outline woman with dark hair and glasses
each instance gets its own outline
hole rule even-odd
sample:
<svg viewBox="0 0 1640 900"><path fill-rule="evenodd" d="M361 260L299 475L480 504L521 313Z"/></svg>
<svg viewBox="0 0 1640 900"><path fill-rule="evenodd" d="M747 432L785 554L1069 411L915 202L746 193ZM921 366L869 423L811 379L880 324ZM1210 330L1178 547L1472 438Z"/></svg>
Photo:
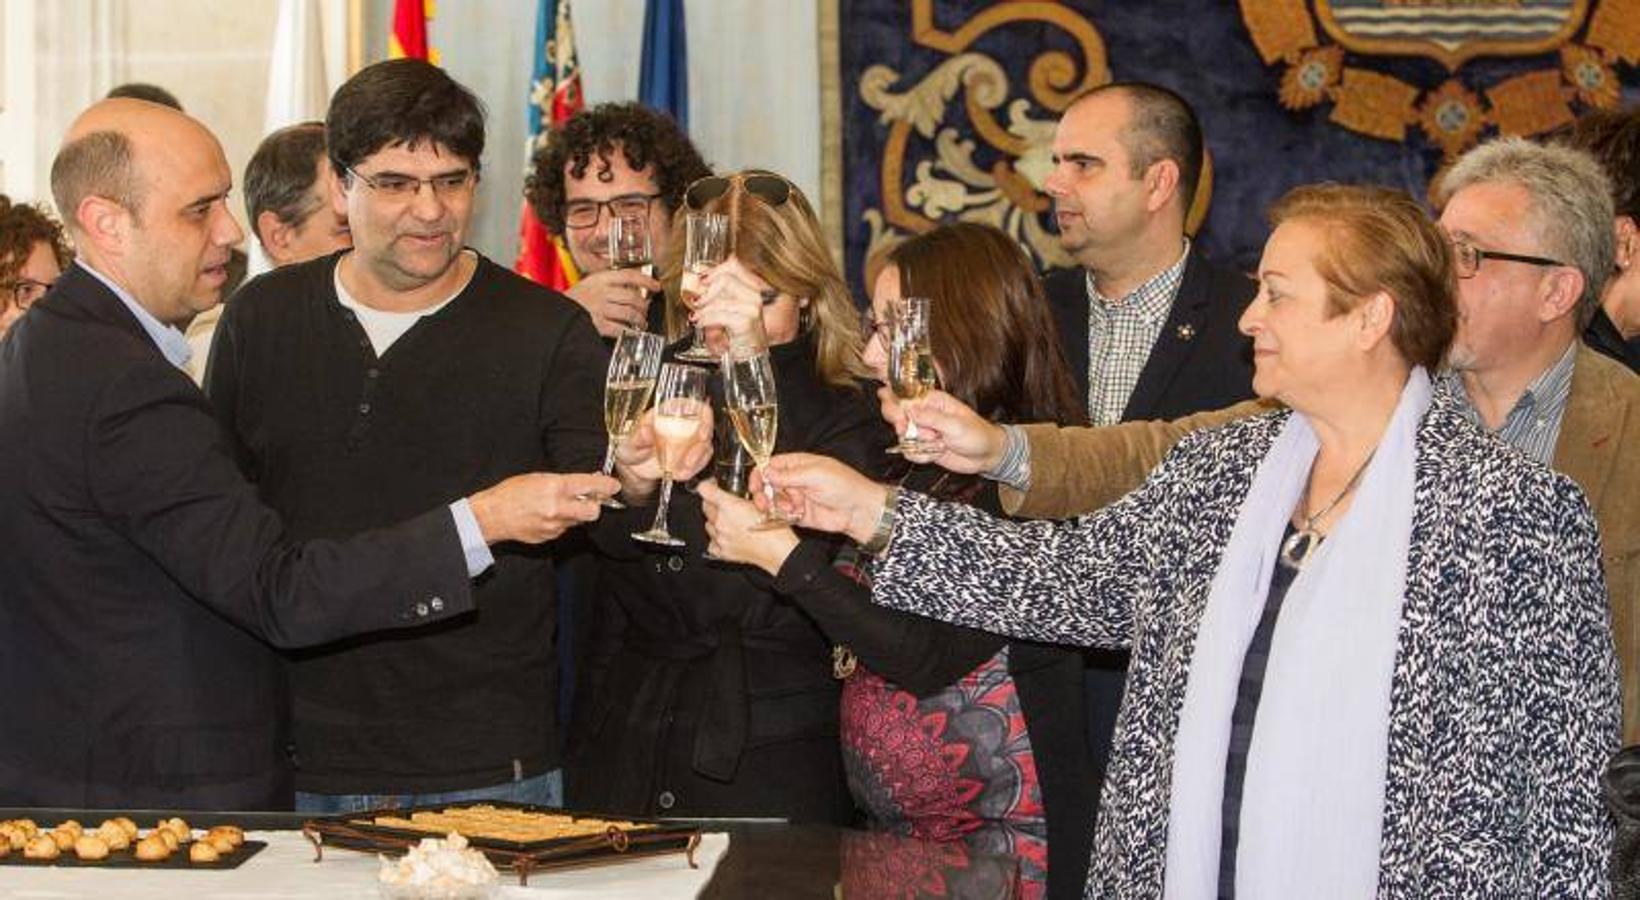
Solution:
<svg viewBox="0 0 1640 900"><path fill-rule="evenodd" d="M684 546L671 548L632 539L655 518L653 502L606 515L592 534L605 559L578 683L567 778L570 803L583 808L675 816L780 816L796 821L846 823L854 817L838 749L838 681L832 677L831 644L811 618L775 592L767 576L751 567L709 560L700 499L680 489L673 492L668 527ZM729 340L767 342L778 400L777 448L834 454L874 472L892 435L878 416L875 397L863 387L857 314L805 196L782 178L768 172L701 179L686 192L684 213L715 213L728 217L728 259L705 275L698 319L715 351ZM631 466L650 457L652 444L642 428L618 450ZM684 334L686 313L675 295L668 298L675 337ZM685 255L677 248L668 257L675 270ZM662 273L676 289L679 272ZM731 427L721 413L715 427Z"/></svg>
<svg viewBox="0 0 1640 900"><path fill-rule="evenodd" d="M1083 889L1098 780L1085 738L1081 656L1066 648L1009 638L876 606L857 552L834 555L830 542L784 530L753 530L761 515L751 503L711 487L702 487L714 554L752 564L775 578L775 588L814 618L834 642L839 677L844 679L841 718L843 754L854 799L877 827L933 840L963 840L973 847L1019 856L1026 897L1080 898ZM962 223L942 226L893 247L875 284L865 361L881 381L887 378L887 319L894 301L906 295L929 298L933 357L944 388L996 421L1085 424L1085 415L1032 265L1013 238L988 225ZM995 482L902 461L891 474L905 488L1001 514Z"/></svg>
<svg viewBox="0 0 1640 900"><path fill-rule="evenodd" d="M5 194L0 194L0 334L4 334L52 285L72 259L61 225L39 207L26 204L14 204Z"/></svg>

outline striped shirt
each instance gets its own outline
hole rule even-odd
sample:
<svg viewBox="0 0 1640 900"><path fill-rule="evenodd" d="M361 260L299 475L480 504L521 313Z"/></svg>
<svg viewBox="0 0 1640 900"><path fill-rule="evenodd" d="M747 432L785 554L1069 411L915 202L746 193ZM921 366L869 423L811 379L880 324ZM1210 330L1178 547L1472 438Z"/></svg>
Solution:
<svg viewBox="0 0 1640 900"><path fill-rule="evenodd" d="M1092 425L1107 425L1119 422L1168 315L1181 283L1191 244L1186 238L1183 252L1176 263L1160 272L1121 298L1111 299L1099 293L1092 271L1087 273L1087 292L1089 301L1088 358L1088 414Z"/></svg>
<svg viewBox="0 0 1640 900"><path fill-rule="evenodd" d="M1507 415L1501 427L1494 434L1530 458L1547 465L1552 464L1556 443L1570 394L1575 355L1578 344L1575 340L1557 361L1530 383ZM1460 389L1455 393L1464 399L1463 413L1472 422L1487 430L1479 412L1470 401L1467 392ZM1441 376L1446 379L1461 379L1460 373L1449 372Z"/></svg>

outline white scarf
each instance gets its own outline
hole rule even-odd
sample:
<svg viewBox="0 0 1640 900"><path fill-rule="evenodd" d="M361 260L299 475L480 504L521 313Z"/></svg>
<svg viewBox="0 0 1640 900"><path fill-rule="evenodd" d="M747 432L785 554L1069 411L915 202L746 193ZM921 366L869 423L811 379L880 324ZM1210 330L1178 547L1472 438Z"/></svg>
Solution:
<svg viewBox="0 0 1640 900"><path fill-rule="evenodd" d="M1372 897L1378 880L1391 690L1412 521L1417 429L1430 402L1431 388L1427 372L1415 367L1347 512L1308 560L1287 593L1276 624L1248 755L1240 817L1236 894L1245 898ZM1225 771L1232 714L1246 650L1261 616L1284 530L1307 480L1319 444L1307 417L1295 411L1260 465L1214 579L1195 644L1176 742L1168 834L1165 897L1175 900L1216 897Z"/></svg>

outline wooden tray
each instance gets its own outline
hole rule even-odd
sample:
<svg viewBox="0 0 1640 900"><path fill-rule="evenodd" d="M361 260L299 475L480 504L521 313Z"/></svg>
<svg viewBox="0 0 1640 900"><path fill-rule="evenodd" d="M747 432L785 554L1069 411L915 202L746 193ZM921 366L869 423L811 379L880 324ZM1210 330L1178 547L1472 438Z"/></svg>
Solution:
<svg viewBox="0 0 1640 900"><path fill-rule="evenodd" d="M517 871L520 885L527 885L529 875L535 871L603 863L641 856L684 852L691 868L695 868L694 851L700 840L699 828L675 823L628 819L632 823L650 826L637 831L613 827L599 834L529 841L518 841L464 833L471 846L485 855L497 867ZM563 809L502 801L477 801L397 809L381 809L311 819L303 823L303 833L315 845L316 859L320 859L325 845L360 851L400 853L427 837L445 837L443 833L427 830L415 830L375 824L376 816L408 818L419 811L439 812L483 806L578 818L609 819L607 815L591 815Z"/></svg>

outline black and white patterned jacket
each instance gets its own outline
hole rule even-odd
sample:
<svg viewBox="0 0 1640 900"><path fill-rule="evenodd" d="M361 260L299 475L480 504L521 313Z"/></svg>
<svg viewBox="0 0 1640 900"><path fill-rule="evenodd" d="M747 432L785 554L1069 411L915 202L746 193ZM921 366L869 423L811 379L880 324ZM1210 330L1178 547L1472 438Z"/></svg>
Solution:
<svg viewBox="0 0 1640 900"><path fill-rule="evenodd" d="M1415 503L1404 605L1391 694L1387 779L1378 892L1379 898L1604 897L1611 827L1601 799L1600 776L1620 734L1618 680L1598 555L1597 528L1580 490L1568 479L1530 462L1463 420L1452 394L1438 390L1417 432ZM1086 897L1160 898L1163 890L1173 753L1196 636L1213 577L1254 474L1290 413L1282 411L1193 435L1181 442L1141 487L1100 512L1067 522L1002 523L968 507L905 494L891 550L878 565L873 597L886 605L1027 639L1132 649L1132 662L1102 798Z"/></svg>

